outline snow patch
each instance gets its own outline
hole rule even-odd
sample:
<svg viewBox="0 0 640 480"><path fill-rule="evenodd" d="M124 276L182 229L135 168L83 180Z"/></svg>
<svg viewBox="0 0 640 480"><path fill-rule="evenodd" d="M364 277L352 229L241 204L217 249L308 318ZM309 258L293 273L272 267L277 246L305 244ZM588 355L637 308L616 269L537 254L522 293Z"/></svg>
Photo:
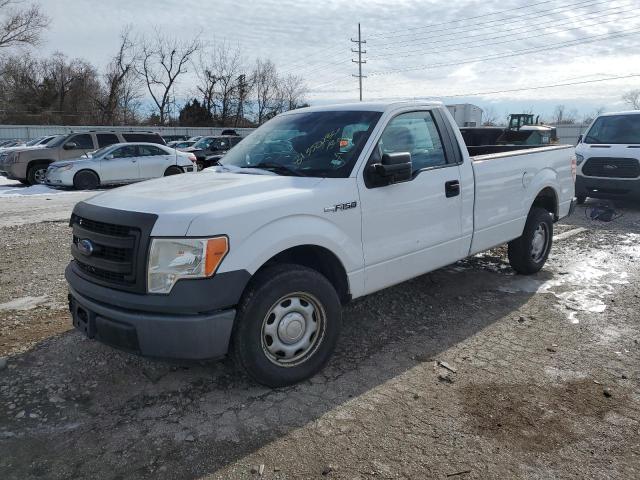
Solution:
<svg viewBox="0 0 640 480"><path fill-rule="evenodd" d="M36 297L29 296L20 298L1 304L0 305L0 311L5 310L19 310L21 311L33 309L40 305L45 304L48 300L47 294L42 296Z"/></svg>

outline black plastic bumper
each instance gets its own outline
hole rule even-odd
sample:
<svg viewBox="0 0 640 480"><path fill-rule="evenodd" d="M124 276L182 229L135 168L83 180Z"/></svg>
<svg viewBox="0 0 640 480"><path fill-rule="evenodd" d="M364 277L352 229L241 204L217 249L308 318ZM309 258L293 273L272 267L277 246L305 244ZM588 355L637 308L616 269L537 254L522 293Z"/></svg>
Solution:
<svg viewBox="0 0 640 480"><path fill-rule="evenodd" d="M577 197L583 196L595 198L613 198L629 196L631 197L640 198L640 179L608 179L589 177L580 175L576 177L575 193Z"/></svg>
<svg viewBox="0 0 640 480"><path fill-rule="evenodd" d="M88 281L76 273L72 262L64 272L69 286L69 304L74 326L89 337L115 347L153 357L197 360L223 357L227 352L235 314L235 307L250 276L246 271L219 273L210 279L178 281L169 295L154 295L130 293L101 286Z"/></svg>
<svg viewBox="0 0 640 480"><path fill-rule="evenodd" d="M165 315L125 310L97 302L81 295L70 286L69 304L74 326L88 337L120 349L153 357L197 360L223 357L227 352L236 310L230 309L207 314L189 315Z"/></svg>

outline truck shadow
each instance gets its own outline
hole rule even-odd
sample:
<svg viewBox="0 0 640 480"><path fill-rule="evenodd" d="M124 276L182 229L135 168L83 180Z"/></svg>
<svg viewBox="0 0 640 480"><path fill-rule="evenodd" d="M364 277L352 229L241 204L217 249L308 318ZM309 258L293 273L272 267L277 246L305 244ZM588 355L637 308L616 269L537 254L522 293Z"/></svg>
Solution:
<svg viewBox="0 0 640 480"><path fill-rule="evenodd" d="M359 300L346 307L341 343L327 368L311 380L292 387L273 390L254 384L239 374L230 361L188 365L149 360L110 349L70 331L43 342L32 351L9 359L11 367L0 373L0 449L4 452L0 459L1 478L198 478L215 472L303 426L312 425L335 408L403 374L421 363L435 360L451 346L464 341L499 320L511 316L517 325L516 311L534 294L529 293L505 294L497 289L508 284L513 274L500 255L487 254L467 260ZM535 277L546 281L552 274L543 271Z"/></svg>

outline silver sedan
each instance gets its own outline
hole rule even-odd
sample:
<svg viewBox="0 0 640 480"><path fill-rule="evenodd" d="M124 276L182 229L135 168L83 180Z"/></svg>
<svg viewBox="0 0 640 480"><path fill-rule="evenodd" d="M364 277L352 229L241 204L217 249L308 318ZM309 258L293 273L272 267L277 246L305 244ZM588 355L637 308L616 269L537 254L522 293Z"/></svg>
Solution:
<svg viewBox="0 0 640 480"><path fill-rule="evenodd" d="M50 186L69 187L86 190L108 185L121 185L164 176L197 171L195 165L196 157L192 154L179 151L162 145L151 143L119 143L102 148L85 157L69 160L53 162L48 167L45 178L45 183Z"/></svg>

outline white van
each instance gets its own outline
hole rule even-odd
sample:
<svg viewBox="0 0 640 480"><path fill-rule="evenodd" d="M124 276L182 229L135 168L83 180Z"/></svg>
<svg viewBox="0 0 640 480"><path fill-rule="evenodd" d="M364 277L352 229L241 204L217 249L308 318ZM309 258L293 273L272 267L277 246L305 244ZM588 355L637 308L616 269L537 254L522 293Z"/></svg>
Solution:
<svg viewBox="0 0 640 480"><path fill-rule="evenodd" d="M640 111L618 112L602 114L595 119L585 134L581 136L576 147L576 154L578 169L575 189L578 203L584 203L587 197L600 198L614 198L626 196L634 196L640 198Z"/></svg>

